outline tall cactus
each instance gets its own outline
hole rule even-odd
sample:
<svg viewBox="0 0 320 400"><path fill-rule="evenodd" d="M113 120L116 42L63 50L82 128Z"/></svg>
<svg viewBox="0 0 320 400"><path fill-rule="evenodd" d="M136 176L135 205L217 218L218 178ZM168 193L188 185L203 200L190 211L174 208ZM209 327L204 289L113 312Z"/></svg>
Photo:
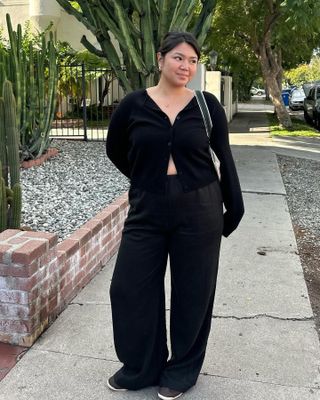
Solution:
<svg viewBox="0 0 320 400"><path fill-rule="evenodd" d="M57 91L57 56L55 47L53 43L53 35L50 31L50 40L47 42L43 34L39 49L35 48L31 43L27 49L23 44L23 35L21 25L17 25L17 31L13 31L10 15L6 15L10 46L6 52L5 56L0 56L0 79L3 75L12 82L17 105L17 126L19 130L20 156L21 160L39 157L49 147L50 141L49 136L56 106L55 100ZM1 64L4 64L3 73L1 71Z"/></svg>
<svg viewBox="0 0 320 400"><path fill-rule="evenodd" d="M3 84L3 96L0 100L0 186L0 232L8 228L19 228L21 220L22 198L22 194L20 182L19 137L19 133L17 127L17 118L16 105L11 82L5 80Z"/></svg>
<svg viewBox="0 0 320 400"><path fill-rule="evenodd" d="M75 2L71 0L56 0L64 10L75 17L89 30L95 35L102 50L95 48L83 35L81 42L89 51L101 57L107 58L112 69L126 92L151 84L157 77L155 54L161 38L168 30L178 30L182 31L189 30L193 32L202 46L210 27L216 3L216 0L175 0L128 0L124 1L114 0L107 1L97 0L79 0ZM120 45L121 57L110 35L110 31ZM124 63L126 71L121 68Z"/></svg>
<svg viewBox="0 0 320 400"><path fill-rule="evenodd" d="M20 183L20 172L19 149L19 142L16 118L17 113L16 108L16 104L12 88L12 84L7 79L3 85L3 97L4 105L3 109L4 113L4 119L6 135L7 159L9 169L10 179L10 186L13 188L15 184Z"/></svg>

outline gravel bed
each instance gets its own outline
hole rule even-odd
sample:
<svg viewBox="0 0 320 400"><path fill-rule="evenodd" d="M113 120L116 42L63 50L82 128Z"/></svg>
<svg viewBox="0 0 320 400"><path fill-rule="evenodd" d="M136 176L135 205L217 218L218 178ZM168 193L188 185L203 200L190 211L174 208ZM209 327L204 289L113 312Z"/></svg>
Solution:
<svg viewBox="0 0 320 400"><path fill-rule="evenodd" d="M112 164L106 155L104 142L89 142L66 140L54 140L51 146L59 148L59 154L42 165L21 171L21 179L23 195L22 225L33 230L57 233L60 242L72 233L129 188L129 182Z"/></svg>
<svg viewBox="0 0 320 400"><path fill-rule="evenodd" d="M320 162L316 161L299 158L283 156L278 156L279 165L286 190L290 212L293 223L299 225L302 230L307 230L311 236L315 238L320 236Z"/></svg>
<svg viewBox="0 0 320 400"><path fill-rule="evenodd" d="M320 339L320 162L306 159L292 157L278 156L278 160L283 180L286 190L289 209L297 242L297 244L312 307L315 319L316 328Z"/></svg>

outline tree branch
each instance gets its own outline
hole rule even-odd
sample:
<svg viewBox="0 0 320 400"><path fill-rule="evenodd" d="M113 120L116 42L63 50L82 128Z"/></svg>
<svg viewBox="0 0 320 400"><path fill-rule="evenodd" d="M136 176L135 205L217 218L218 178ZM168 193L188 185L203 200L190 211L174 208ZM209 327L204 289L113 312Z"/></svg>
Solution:
<svg viewBox="0 0 320 400"><path fill-rule="evenodd" d="M83 35L80 41L87 50L92 53L98 56L99 57L105 58L105 54L100 50L95 47L92 43L88 41L85 35Z"/></svg>

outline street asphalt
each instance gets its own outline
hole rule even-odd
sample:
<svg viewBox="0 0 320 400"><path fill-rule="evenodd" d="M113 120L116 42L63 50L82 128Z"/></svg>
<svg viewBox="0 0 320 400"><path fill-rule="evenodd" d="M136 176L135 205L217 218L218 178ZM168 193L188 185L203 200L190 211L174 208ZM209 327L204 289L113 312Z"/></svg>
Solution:
<svg viewBox="0 0 320 400"><path fill-rule="evenodd" d="M320 140L283 139L275 140L269 138L266 112L273 112L271 107L259 102L249 105L239 105L239 112L230 125L230 139L242 186L246 211L239 228L227 239L223 239L216 297L206 357L197 385L183 395L182 399L203 400L320 400L320 347L287 204L285 191L276 158L277 153L320 160ZM157 388L153 387L134 392L111 392L107 386L107 378L121 366L114 352L109 295L108 291L114 263L114 257L104 268L81 292L0 383L0 399L5 400L114 400L118 399L147 400L157 399ZM170 289L168 271L166 278L168 315Z"/></svg>

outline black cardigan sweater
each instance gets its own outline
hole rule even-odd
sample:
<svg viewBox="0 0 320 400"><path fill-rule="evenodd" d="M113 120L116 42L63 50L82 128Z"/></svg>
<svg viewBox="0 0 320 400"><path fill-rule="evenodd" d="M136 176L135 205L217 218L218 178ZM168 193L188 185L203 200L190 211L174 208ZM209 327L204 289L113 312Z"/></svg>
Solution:
<svg viewBox="0 0 320 400"><path fill-rule="evenodd" d="M179 112L172 126L167 116L150 97L145 89L130 93L122 100L112 116L108 131L106 146L108 157L122 173L130 179L131 187L136 187L154 193L164 194L169 158L171 153L175 164L179 178L185 192L193 190L206 185L218 179L213 165L208 147L208 140L199 107L195 97ZM214 95L204 91L205 97L213 123L210 140L210 144L220 161L221 165L221 189L225 207L223 236L228 236L238 225L244 213L243 201L238 177L229 144L227 122L224 109Z"/></svg>

